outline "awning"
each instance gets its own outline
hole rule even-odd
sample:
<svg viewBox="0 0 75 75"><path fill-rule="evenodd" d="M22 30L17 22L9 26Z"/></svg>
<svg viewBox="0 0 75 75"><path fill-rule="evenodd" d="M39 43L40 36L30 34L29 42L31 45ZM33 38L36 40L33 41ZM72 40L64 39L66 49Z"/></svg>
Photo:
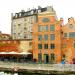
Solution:
<svg viewBox="0 0 75 75"><path fill-rule="evenodd" d="M0 54L12 54L15 55L13 54L20 55L24 55L33 54L29 52L16 52L12 51L10 52L0 52Z"/></svg>
<svg viewBox="0 0 75 75"><path fill-rule="evenodd" d="M7 54L7 52L0 52L0 54Z"/></svg>
<svg viewBox="0 0 75 75"><path fill-rule="evenodd" d="M20 54L17 52L11 51L13 52L8 52L8 54Z"/></svg>
<svg viewBox="0 0 75 75"><path fill-rule="evenodd" d="M24 55L33 54L29 52L22 52L18 54Z"/></svg>

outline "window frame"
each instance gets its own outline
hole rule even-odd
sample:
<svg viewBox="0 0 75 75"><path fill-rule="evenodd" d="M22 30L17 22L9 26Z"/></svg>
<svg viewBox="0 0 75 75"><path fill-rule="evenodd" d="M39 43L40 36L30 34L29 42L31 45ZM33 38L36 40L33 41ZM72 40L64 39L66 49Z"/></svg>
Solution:
<svg viewBox="0 0 75 75"><path fill-rule="evenodd" d="M40 33L38 36L38 41L41 41L42 39L42 35ZM41 35L41 39L40 37Z"/></svg>
<svg viewBox="0 0 75 75"><path fill-rule="evenodd" d="M50 34L50 40L53 41L55 40L55 34Z"/></svg>
<svg viewBox="0 0 75 75"><path fill-rule="evenodd" d="M44 49L48 49L48 44L44 44Z"/></svg>
<svg viewBox="0 0 75 75"><path fill-rule="evenodd" d="M38 44L38 49L42 49L42 45L43 44ZM39 47L40 45L41 47Z"/></svg>
<svg viewBox="0 0 75 75"><path fill-rule="evenodd" d="M55 44L51 43L53 44L50 44L50 49L55 49Z"/></svg>
<svg viewBox="0 0 75 75"><path fill-rule="evenodd" d="M55 55L56 54L52 53L50 55L52 61L56 60L55 59Z"/></svg>
<svg viewBox="0 0 75 75"><path fill-rule="evenodd" d="M48 40L48 34L44 34L44 40Z"/></svg>
<svg viewBox="0 0 75 75"><path fill-rule="evenodd" d="M50 31L55 31L55 25L53 24L51 25L50 26ZM54 27L54 28L53 29L53 27Z"/></svg>

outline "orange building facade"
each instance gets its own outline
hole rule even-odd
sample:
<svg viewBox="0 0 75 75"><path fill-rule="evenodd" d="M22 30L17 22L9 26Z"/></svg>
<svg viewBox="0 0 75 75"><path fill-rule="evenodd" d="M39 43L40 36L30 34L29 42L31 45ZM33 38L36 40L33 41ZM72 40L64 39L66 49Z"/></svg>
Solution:
<svg viewBox="0 0 75 75"><path fill-rule="evenodd" d="M62 59L64 60L68 63L75 63L75 22L74 17L73 19L72 17L68 19L68 23L66 25L62 26L62 49L61 47L62 51Z"/></svg>
<svg viewBox="0 0 75 75"><path fill-rule="evenodd" d="M55 15L49 15L46 13L42 13L38 15L38 21L35 25L34 23L33 30L33 42L32 40L33 44L33 59L37 59L35 60L39 62L52 63L61 63L63 61L66 63L72 64L75 63L75 21L73 17L72 17L68 19L68 23L64 25L61 24L63 24L63 20L61 17L60 21L56 20Z"/></svg>
<svg viewBox="0 0 75 75"><path fill-rule="evenodd" d="M31 39L25 39L27 40L20 39L22 40L0 40L0 60L3 61L10 61L14 62L12 61L21 62L25 62L25 60L28 61L32 60L32 43Z"/></svg>
<svg viewBox="0 0 75 75"><path fill-rule="evenodd" d="M12 39L11 35L9 34L2 33L0 30L0 40L8 40Z"/></svg>
<svg viewBox="0 0 75 75"><path fill-rule="evenodd" d="M57 20L55 11L47 11L43 13L39 13L38 15L38 19L37 24L36 22L33 26L33 34L32 32L33 38L32 42L33 46L33 59L37 61L37 62L50 63L60 63L62 58L61 53L61 23L60 25L61 22Z"/></svg>
<svg viewBox="0 0 75 75"><path fill-rule="evenodd" d="M20 52L22 51L18 49L20 48L18 48L20 43L19 40L0 40L0 52L10 52L14 51L15 52Z"/></svg>
<svg viewBox="0 0 75 75"><path fill-rule="evenodd" d="M31 39L25 39L27 40L20 39L22 40L0 40L0 52L14 52L12 51L17 52L31 52L32 54L32 43Z"/></svg>

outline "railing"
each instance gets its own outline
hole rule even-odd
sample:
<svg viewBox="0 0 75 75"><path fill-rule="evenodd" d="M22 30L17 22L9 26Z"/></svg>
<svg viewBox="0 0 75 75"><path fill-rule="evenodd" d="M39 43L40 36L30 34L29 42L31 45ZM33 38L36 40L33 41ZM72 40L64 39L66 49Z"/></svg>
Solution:
<svg viewBox="0 0 75 75"><path fill-rule="evenodd" d="M54 71L75 71L75 65L73 64L34 64L24 63L10 62L4 62L0 61L0 67L4 68L8 68L15 69L13 68L21 69L34 70L46 70L51 71L49 70Z"/></svg>

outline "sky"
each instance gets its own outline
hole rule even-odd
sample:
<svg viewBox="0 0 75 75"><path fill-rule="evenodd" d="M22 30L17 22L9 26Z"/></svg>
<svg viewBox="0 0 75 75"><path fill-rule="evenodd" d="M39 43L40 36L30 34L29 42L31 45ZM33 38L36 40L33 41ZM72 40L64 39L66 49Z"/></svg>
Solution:
<svg viewBox="0 0 75 75"><path fill-rule="evenodd" d="M6 33L10 34L11 32L11 13L21 12L19 11L24 10L26 11L28 8L32 9L33 8L37 8L39 6L44 7L49 6L53 6L54 10L55 9L58 19L60 19L62 17L63 18L65 23L67 23L67 19L71 17L74 17L75 19L75 0L0 0L0 31L2 31L2 33Z"/></svg>

